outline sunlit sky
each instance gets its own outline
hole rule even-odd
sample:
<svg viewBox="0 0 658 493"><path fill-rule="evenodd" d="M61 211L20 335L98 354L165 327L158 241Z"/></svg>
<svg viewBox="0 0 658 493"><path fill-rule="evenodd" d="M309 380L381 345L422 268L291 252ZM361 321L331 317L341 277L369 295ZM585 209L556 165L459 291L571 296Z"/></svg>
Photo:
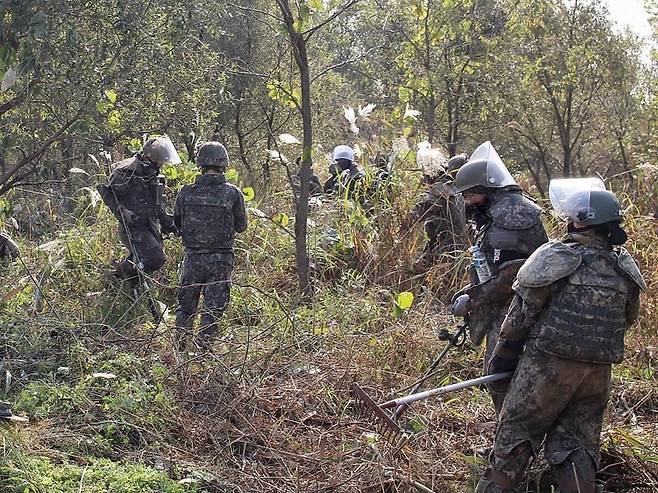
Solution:
<svg viewBox="0 0 658 493"><path fill-rule="evenodd" d="M628 26L638 34L648 39L651 35L651 29L648 20L648 15L644 7L642 0L606 0L611 16L621 28Z"/></svg>

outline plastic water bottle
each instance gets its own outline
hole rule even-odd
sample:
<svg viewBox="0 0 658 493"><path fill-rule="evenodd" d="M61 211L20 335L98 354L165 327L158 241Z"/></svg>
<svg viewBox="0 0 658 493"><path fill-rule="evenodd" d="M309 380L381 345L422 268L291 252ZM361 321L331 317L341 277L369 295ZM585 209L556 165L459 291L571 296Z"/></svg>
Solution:
<svg viewBox="0 0 658 493"><path fill-rule="evenodd" d="M485 255L482 251L479 246L474 246L469 249L472 256L472 264L475 269L480 285L492 278L492 274Z"/></svg>

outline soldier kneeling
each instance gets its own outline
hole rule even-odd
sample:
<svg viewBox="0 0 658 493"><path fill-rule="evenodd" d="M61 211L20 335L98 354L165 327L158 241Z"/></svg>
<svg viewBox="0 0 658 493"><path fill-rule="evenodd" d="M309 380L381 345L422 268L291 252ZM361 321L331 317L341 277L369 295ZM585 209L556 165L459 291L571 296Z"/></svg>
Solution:
<svg viewBox="0 0 658 493"><path fill-rule="evenodd" d="M229 305L230 297L230 278L234 263L233 246L235 232L245 232L247 225L246 209L242 192L235 186L226 182L224 174L229 162L227 151L223 145L217 142L207 142L199 149L196 161L202 172L193 184L184 186L178 196L175 204L174 221L181 233L185 253L178 296L179 306L176 318L178 349L185 350L185 334L191 331L201 292L204 296L204 310L201 316L201 328L196 340L198 347L208 350L217 331L217 320Z"/></svg>

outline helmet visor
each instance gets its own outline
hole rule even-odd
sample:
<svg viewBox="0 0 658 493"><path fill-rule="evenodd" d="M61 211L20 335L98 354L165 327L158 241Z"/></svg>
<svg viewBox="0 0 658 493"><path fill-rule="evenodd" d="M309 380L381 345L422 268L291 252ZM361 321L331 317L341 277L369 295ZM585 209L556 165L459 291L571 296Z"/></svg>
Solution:
<svg viewBox="0 0 658 493"><path fill-rule="evenodd" d="M164 165L169 164L176 165L182 162L180 157L168 135L165 134L154 139L150 144L148 142L149 147L144 149L144 155L153 161L159 162Z"/></svg>
<svg viewBox="0 0 658 493"><path fill-rule="evenodd" d="M557 216L564 220L573 222L573 221L587 224L596 218L594 211L590 205L590 198L592 190L605 190L605 184L598 178L569 178L565 179L552 179L549 186L549 197L553 208Z"/></svg>
<svg viewBox="0 0 658 493"><path fill-rule="evenodd" d="M486 185L483 185L490 188L502 188L518 184L516 182L491 143L487 141L478 146L471 156L469 161L486 160L487 164L486 171Z"/></svg>

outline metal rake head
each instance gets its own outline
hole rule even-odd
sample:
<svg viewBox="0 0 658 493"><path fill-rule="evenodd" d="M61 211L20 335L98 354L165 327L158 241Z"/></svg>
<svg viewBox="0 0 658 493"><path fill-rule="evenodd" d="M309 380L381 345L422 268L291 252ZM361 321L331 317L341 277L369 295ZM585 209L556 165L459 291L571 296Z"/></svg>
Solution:
<svg viewBox="0 0 658 493"><path fill-rule="evenodd" d="M376 431L386 439L390 443L399 447L403 440L406 440L406 434L392 418L355 382L352 383L352 393L357 407L360 411L375 427Z"/></svg>

